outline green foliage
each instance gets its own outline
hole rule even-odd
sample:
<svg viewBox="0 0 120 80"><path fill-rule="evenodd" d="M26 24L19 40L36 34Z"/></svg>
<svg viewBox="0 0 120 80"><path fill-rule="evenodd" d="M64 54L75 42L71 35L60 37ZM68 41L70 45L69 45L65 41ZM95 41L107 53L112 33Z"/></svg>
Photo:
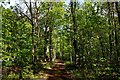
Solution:
<svg viewBox="0 0 120 80"><path fill-rule="evenodd" d="M88 78L93 78L106 79L107 77L112 78L119 78L120 73L119 66L119 59L118 61L120 50L119 51L120 46L119 42L120 39L119 32L120 34L118 20L119 16L116 15L116 8L111 6L115 6L111 2L109 7L107 3L99 3L86 2L81 4L77 3L72 3L68 5L62 2L57 3L55 2L41 2L36 4L38 5L36 7L34 3L31 3L32 7L27 3L25 4L27 4L26 8L22 10L22 7L20 8L21 3L15 6L11 9L9 8L5 9L4 7L1 7L2 11L2 43L0 43L2 48L2 53L3 67L4 67L6 71L2 73L8 72L3 77L13 78L12 77L18 78L22 75L23 78L38 78L39 76L43 77L43 72L44 68L51 68L54 64L55 63L50 60L60 59L66 62L65 64L66 70L68 70L73 76L71 77L75 78L75 77L79 79ZM109 12L109 8L110 10L112 12ZM13 70L15 67L15 71Z"/></svg>

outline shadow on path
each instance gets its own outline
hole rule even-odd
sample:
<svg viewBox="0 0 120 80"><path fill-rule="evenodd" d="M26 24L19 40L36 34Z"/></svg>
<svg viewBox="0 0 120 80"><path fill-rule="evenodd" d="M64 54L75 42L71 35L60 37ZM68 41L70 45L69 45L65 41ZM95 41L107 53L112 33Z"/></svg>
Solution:
<svg viewBox="0 0 120 80"><path fill-rule="evenodd" d="M54 65L53 65L52 69L45 69L45 71L44 71L47 77L47 80L73 80L71 79L70 78L70 73L66 71L64 67L65 67L65 65L63 61L57 60L56 60Z"/></svg>

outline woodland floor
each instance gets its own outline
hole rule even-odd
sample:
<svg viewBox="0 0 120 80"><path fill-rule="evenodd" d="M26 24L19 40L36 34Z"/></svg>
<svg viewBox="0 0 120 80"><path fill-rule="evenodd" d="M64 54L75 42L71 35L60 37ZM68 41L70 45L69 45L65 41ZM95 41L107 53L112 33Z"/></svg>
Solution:
<svg viewBox="0 0 120 80"><path fill-rule="evenodd" d="M48 68L44 68L43 73L42 77L43 75L43 77L39 79L36 80L75 80L77 79L72 79L70 72L68 72L65 68L65 63L63 61L59 60L55 60L54 65L53 63L52 67ZM5 76L4 78L1 79L4 80L12 80L12 78L10 79L11 78L7 79ZM16 70L16 68L15 68L11 71ZM4 71L2 72L6 74L6 72ZM38 69L37 71L39 71ZM8 74L8 71L7 72ZM38 75L39 77L39 74ZM29 79L30 79L30 78L29 77ZM26 80L26 79L25 78L25 80Z"/></svg>
<svg viewBox="0 0 120 80"><path fill-rule="evenodd" d="M64 62L60 60L56 60L55 63L51 69L46 69L44 70L45 74L45 76L46 80L72 80L71 77L71 76L69 72L65 70L65 66Z"/></svg>

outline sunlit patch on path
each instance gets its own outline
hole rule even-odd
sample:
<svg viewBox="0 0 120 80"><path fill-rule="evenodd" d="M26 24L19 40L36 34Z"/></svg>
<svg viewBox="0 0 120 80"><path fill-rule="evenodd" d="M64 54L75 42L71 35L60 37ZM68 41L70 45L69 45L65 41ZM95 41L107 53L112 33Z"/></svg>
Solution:
<svg viewBox="0 0 120 80"><path fill-rule="evenodd" d="M45 71L46 80L71 80L70 77L70 73L65 70L65 65L63 61L57 60L56 59L55 63L51 69L45 69L44 73Z"/></svg>

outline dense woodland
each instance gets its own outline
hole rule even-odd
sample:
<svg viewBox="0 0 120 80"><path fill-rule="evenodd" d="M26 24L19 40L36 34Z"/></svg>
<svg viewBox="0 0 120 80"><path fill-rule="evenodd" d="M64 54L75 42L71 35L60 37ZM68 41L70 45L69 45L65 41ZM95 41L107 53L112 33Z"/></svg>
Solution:
<svg viewBox="0 0 120 80"><path fill-rule="evenodd" d="M2 55L2 80L9 80L15 78L19 80L42 79L45 75L45 70L52 68L56 60L59 60L63 62L65 71L69 72L70 76L69 79L58 79L59 80L85 80L94 79L96 80L113 79L120 80L120 2L85 2L79 3L81 2L75 2L71 0L70 3L62 2L43 2L35 1L33 2L30 0L27 2L23 0L19 0L19 2L15 6L11 6L8 8L4 7L7 5L10 5L10 2L2 2L0 8L1 10L2 30L1 34L2 38L2 42L0 42L2 50L1 49ZM54 73L55 74L59 73L59 70ZM58 80L56 79L50 79L52 80Z"/></svg>

